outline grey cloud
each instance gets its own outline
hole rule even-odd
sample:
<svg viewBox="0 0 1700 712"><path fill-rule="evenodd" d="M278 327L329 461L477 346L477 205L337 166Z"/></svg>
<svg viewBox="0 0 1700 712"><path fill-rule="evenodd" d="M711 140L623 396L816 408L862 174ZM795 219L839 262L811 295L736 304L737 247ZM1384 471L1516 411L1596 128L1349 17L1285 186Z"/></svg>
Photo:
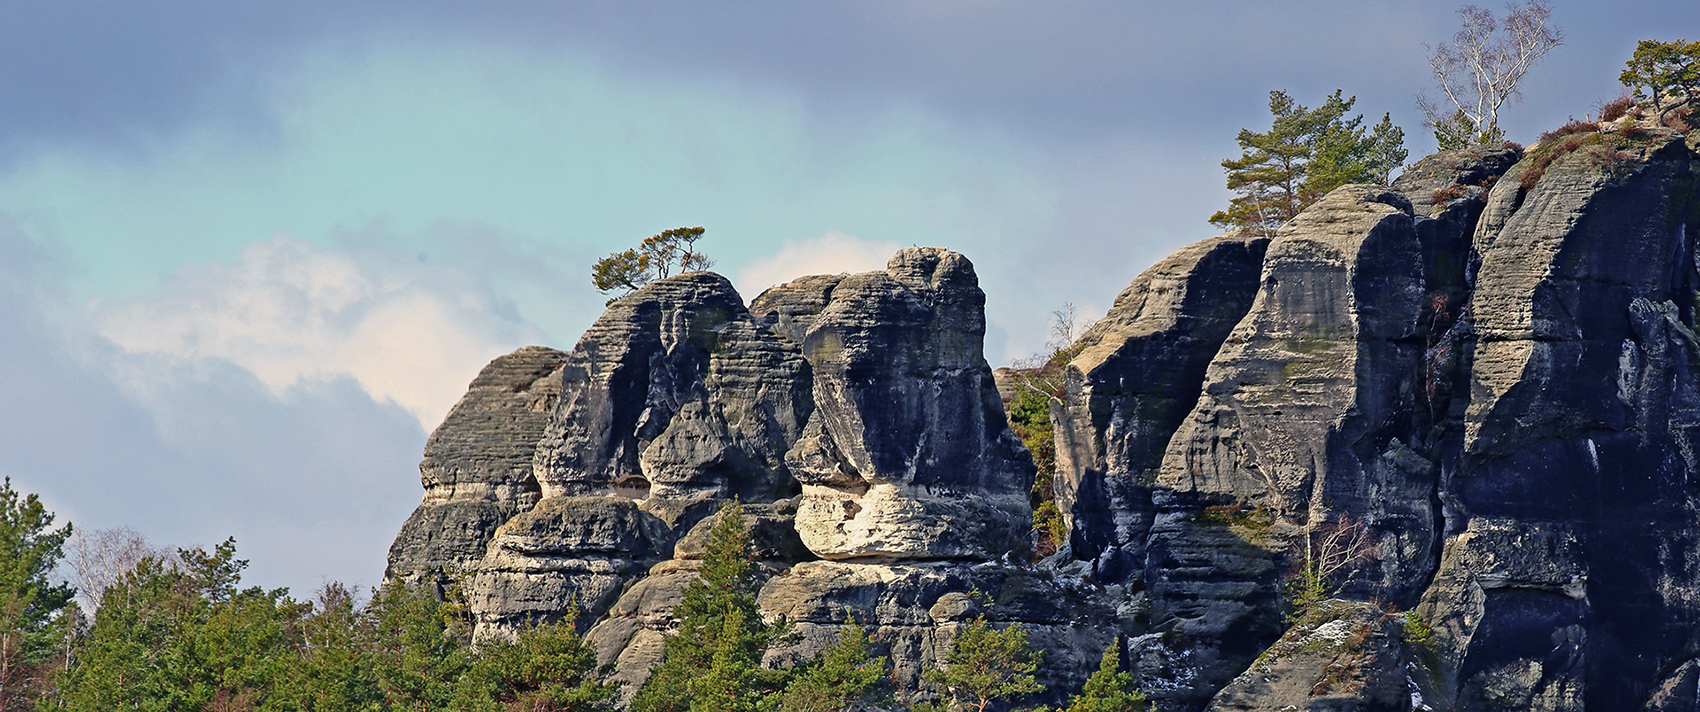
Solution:
<svg viewBox="0 0 1700 712"><path fill-rule="evenodd" d="M396 405L375 403L350 379L305 383L278 400L248 373L228 363L163 364L115 350L66 317L77 313L55 280L58 268L50 251L28 241L0 215L0 344L0 473L58 508L62 520L89 530L131 525L159 545L209 545L235 535L241 555L253 561L249 581L270 586L287 585L308 592L326 578L375 583L382 570L384 550L419 496L415 466L425 437L413 417ZM145 393L125 389L115 375L136 368L151 376Z"/></svg>
<svg viewBox="0 0 1700 712"><path fill-rule="evenodd" d="M358 47L380 38L457 39L589 54L613 69L792 86L828 113L867 111L901 100L1029 134L1041 141L1091 141L1132 132L1160 142L1164 135L1224 135L1260 116L1265 91L1283 87L1304 98L1338 87L1359 95L1366 113L1392 112L1405 126L1416 126L1412 97L1428 80L1420 43L1445 40L1455 27L1450 6L1338 0L1295 6L1252 2L1175 3L1094 1L1070 3L679 3L654 1L366 2L215 3L208 0L120 3L75 1L14 4L0 24L0 93L9 109L0 116L0 162L44 140L133 148L197 120L230 120L264 135L269 122L258 102L267 77L304 45ZM1566 53L1593 69L1579 84L1608 90L1637 33L1657 32L1642 18L1681 11L1675 2L1630 11L1560 6L1554 18L1571 32ZM1545 122L1571 98L1532 94L1528 115ZM1536 70L1530 86L1552 84Z"/></svg>

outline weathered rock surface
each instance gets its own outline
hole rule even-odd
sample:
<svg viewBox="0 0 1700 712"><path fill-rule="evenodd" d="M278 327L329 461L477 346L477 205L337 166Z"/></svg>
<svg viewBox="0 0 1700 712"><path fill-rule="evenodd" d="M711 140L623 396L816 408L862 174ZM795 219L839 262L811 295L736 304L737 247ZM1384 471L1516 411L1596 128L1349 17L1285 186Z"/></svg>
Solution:
<svg viewBox="0 0 1700 712"><path fill-rule="evenodd" d="M1420 654L1408 649L1401 637L1401 620L1362 602L1331 600L1319 603L1211 700L1208 710L1224 712L1251 712L1265 710L1325 710L1343 712L1404 712L1413 708L1413 691L1421 699L1408 670Z"/></svg>
<svg viewBox="0 0 1700 712"><path fill-rule="evenodd" d="M948 562L906 563L888 565L817 561L800 564L766 582L757 601L764 612L793 621L801 638L796 644L769 651L769 663L788 664L807 659L837 640L851 621L867 629L880 654L891 656L900 694L906 699L927 694L919 681L921 671L936 666L948 655L957 630L982 614L1000 626L1019 623L1027 632L1031 643L1050 652L1037 677L1052 690L1051 699L1067 699L1059 693L1076 687L1097 667L1094 659L1116 636L1115 628L1103 625L1114 615L1087 587L1057 579L1035 568L990 563L967 567ZM990 598L984 607L969 595L977 590Z"/></svg>
<svg viewBox="0 0 1700 712"><path fill-rule="evenodd" d="M1520 704L1525 709L1634 709L1647 704L1653 688L1700 649L1700 533L1694 433L1700 414L1700 348L1693 337L1695 294L1700 285L1694 246L1700 231L1700 157L1682 135L1643 125L1639 131L1584 134L1577 149L1564 155L1556 140L1538 147L1492 191L1474 241L1482 260L1473 296L1475 344L1460 463L1444 484L1452 542L1423 605L1457 631L1446 634L1441 666L1462 710ZM1538 180L1518 180L1555 155Z"/></svg>
<svg viewBox="0 0 1700 712"><path fill-rule="evenodd" d="M800 638L768 657L774 666L809 658L853 624L869 627L910 700L930 695L918 673L943 658L957 629L980 614L999 625L1022 624L1048 653L1042 675L1054 703L1076 690L1106 646L1119 639L1140 685L1160 710L1700 710L1700 288L1700 131L1684 136L1631 116L1606 128L1518 150L1443 152L1411 166L1394 186L1340 187L1268 238L1234 233L1189 246L1141 275L1079 344L1053 415L1059 453L1057 495L1070 528L1069 547L1036 565L1026 564L1032 464L1006 426L994 375L982 357L984 296L965 257L932 247L903 249L881 272L803 278L765 292L748 308L722 277L696 272L661 280L614 304L572 352L523 351L492 364L434 437L421 471L429 494L392 549L391 575L444 582L457 572L474 572L468 600L489 633L555 615L577 600L589 638L622 682L637 683L659 656L682 590L695 577L708 513L734 495L745 503L761 563L763 613L794 621ZM1322 601L1288 624L1300 571L1318 571Z"/></svg>
<svg viewBox="0 0 1700 712"><path fill-rule="evenodd" d="M1116 615L1077 581L1022 564L1027 556L1033 464L1007 426L990 367L982 357L984 297L968 259L947 250L913 247L897 253L884 272L803 278L770 290L746 309L728 281L701 271L658 280L613 303L570 353L553 352L559 397L547 416L527 419L526 457L507 453L535 482L525 509L497 515L462 567L473 573L465 594L482 636L499 635L579 609L579 626L621 683L641 683L674 627L670 613L696 572L714 509L734 497L744 503L762 577L773 577L762 595L764 614L797 618L802 639L773 655L774 663L807 658L840 635L850 616L881 631L907 693L920 691L919 672L947 650L954 630L969 616L968 592L982 590L996 597L986 613L995 623L1031 625L1033 640L1053 652L1044 679L1056 682L1057 699L1085 678L1113 631L1096 623Z"/></svg>
<svg viewBox="0 0 1700 712"><path fill-rule="evenodd" d="M469 573L481 558L492 535L505 520L537 503L540 488L532 472L533 453L544 426L560 395L562 366L566 353L542 347L527 347L497 359L484 368L426 443L419 474L426 491L423 502L401 529L390 550L387 577L442 586Z"/></svg>
<svg viewBox="0 0 1700 712"><path fill-rule="evenodd" d="M1439 475L1449 433L1460 434L1463 405L1473 333L1460 319L1473 273L1472 235L1488 189L1518 155L1510 150L1432 155L1407 171L1399 187L1421 197L1415 206L1401 192L1370 186L1341 187L1281 229L1257 257L1237 252L1234 283L1211 282L1201 256L1249 238L1229 235L1186 248L1146 273L1123 293L1108 318L1082 339L1057 430L1060 502L1075 490L1070 547L1107 581L1127 581L1124 607L1134 611L1130 654L1147 692L1164 709L1198 709L1281 635L1282 583L1332 533L1362 531L1352 563L1330 583L1342 592L1414 606L1438 563L1442 535ZM1167 348L1176 334L1197 335L1209 330L1214 344L1196 342L1191 352ZM1116 475L1096 484L1097 468ZM1211 286L1186 301L1194 284Z"/></svg>
<svg viewBox="0 0 1700 712"><path fill-rule="evenodd" d="M1179 250L1143 273L1117 297L1114 306L1073 345L1078 351L1065 370L1066 393L1061 411L1052 418L1058 431L1056 493L1059 509L1070 526L1072 552L1077 559L1092 561L1099 580L1119 581L1144 569L1144 545L1152 524L1151 488L1170 436L1197 402L1206 368L1228 335L1250 307L1257 290L1267 238L1242 231L1205 240Z"/></svg>
<svg viewBox="0 0 1700 712"><path fill-rule="evenodd" d="M787 457L793 474L804 486L796 527L809 549L827 559L991 559L1026 548L1031 510L1026 496L1034 475L1032 461L1008 427L990 368L983 357L984 299L971 263L959 254L936 248L907 248L892 258L886 271L846 276L831 287L829 298L822 301L802 339L803 351L814 371L814 415L802 437ZM789 316L791 323L802 323L800 307Z"/></svg>

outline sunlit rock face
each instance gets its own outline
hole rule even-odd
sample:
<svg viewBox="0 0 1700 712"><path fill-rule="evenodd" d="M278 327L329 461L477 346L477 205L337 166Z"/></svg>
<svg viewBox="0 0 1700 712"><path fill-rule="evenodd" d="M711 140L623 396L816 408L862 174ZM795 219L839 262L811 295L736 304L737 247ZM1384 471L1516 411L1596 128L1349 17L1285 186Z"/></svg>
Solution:
<svg viewBox="0 0 1700 712"><path fill-rule="evenodd" d="M960 254L936 248L907 248L892 258L885 271L845 276L834 284L800 331L802 350L814 372L814 414L786 460L804 489L796 524L804 543L820 557L837 560L989 559L1025 549L1031 513L1027 497L1033 474L1032 462L1008 428L990 368L983 358L984 299L971 263ZM788 309L794 324L805 309Z"/></svg>
<svg viewBox="0 0 1700 712"><path fill-rule="evenodd" d="M426 443L419 474L425 489L424 500L405 524L390 549L387 577L442 587L470 573L480 560L497 527L514 515L532 508L541 494L532 470L533 452L559 396L564 352L542 347L527 347L497 359L484 368Z"/></svg>
<svg viewBox="0 0 1700 712"><path fill-rule="evenodd" d="M536 433L531 463L540 498L532 509L505 521L492 537L466 588L481 635L504 635L529 622L555 620L576 606L581 627L589 627L613 605L626 587L671 556L675 540L724 501L771 502L796 490L783 458L810 413L809 366L793 346L753 319L728 280L710 272L692 272L655 281L613 303L560 362L559 401Z"/></svg>

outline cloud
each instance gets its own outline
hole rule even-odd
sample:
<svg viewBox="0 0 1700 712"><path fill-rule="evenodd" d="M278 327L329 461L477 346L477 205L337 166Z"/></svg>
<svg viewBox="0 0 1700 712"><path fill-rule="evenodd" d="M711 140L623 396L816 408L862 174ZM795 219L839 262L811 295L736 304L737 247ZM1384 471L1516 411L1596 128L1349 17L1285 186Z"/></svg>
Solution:
<svg viewBox="0 0 1700 712"><path fill-rule="evenodd" d="M542 338L537 328L500 316L499 300L478 278L456 269L376 251L361 253L320 249L290 236L248 244L235 263L212 262L184 267L149 294L100 306L95 317L99 334L132 355L154 355L167 364L192 364L221 359L248 371L275 397L282 398L301 386L348 376L375 402L394 402L409 411L427 432L438 424L479 369L494 357ZM155 363L124 374L126 385L138 396L156 390Z"/></svg>
<svg viewBox="0 0 1700 712"><path fill-rule="evenodd" d="M801 241L786 240L782 248L773 255L753 259L739 272L735 281L746 298L751 299L766 289L805 275L851 273L883 270L887 262L900 246L892 242L864 240L837 230L830 230L817 237Z"/></svg>
<svg viewBox="0 0 1700 712"><path fill-rule="evenodd" d="M96 315L65 288L66 263L52 244L30 241L4 213L0 213L0 334L0 459L0 476L9 477L20 490L39 493L61 522L89 531L129 525L160 546L212 545L234 535L242 557L253 561L248 582L309 591L325 578L376 584L381 574L388 544L420 496L416 467L425 434L415 416L394 403L374 400L357 380L343 373L304 379L279 396L247 369L227 359L126 351L97 334Z"/></svg>

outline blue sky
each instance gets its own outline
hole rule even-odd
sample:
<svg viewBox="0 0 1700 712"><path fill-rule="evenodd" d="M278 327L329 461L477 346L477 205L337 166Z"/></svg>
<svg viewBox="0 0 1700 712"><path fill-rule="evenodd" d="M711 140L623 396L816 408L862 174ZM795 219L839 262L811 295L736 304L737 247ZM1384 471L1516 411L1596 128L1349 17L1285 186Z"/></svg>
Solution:
<svg viewBox="0 0 1700 712"><path fill-rule="evenodd" d="M900 245L943 245L970 256L988 293L988 359L1001 365L1042 347L1049 313L1068 302L1095 318L1136 274L1175 247L1213 234L1204 218L1227 201L1219 161L1235 154L1234 133L1267 125L1267 91L1285 88L1306 105L1341 87L1372 121L1390 111L1416 157L1430 150L1412 99L1429 82L1422 44L1446 40L1455 28L1455 4L1371 2L1310 3L936 2L788 3L508 2L232 3L171 1L15 3L0 12L0 472L84 529L132 526L160 545L208 545L234 535L257 583L308 590L329 579L375 584L389 540L419 498L416 464L425 436L487 359L530 342L568 348L602 308L586 274L592 260L672 226L705 225L704 247L746 296L800 274L877 268ZM1511 138L1525 141L1617 94L1616 75L1638 39L1700 36L1700 12L1687 2L1559 4L1552 16L1568 37L1525 81L1526 100L1502 115Z"/></svg>

